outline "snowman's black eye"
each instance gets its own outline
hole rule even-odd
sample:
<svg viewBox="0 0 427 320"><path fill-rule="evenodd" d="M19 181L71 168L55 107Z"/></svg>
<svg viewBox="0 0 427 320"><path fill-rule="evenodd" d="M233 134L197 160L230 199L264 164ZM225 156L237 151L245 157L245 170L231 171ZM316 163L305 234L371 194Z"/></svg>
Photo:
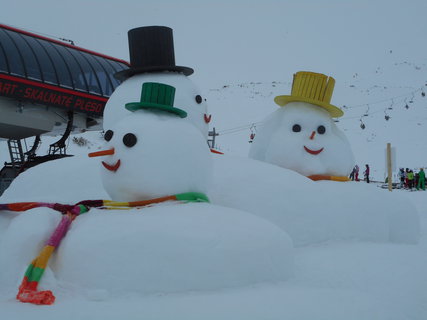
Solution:
<svg viewBox="0 0 427 320"><path fill-rule="evenodd" d="M320 134L324 134L326 130L326 128L322 125L321 125L317 128L317 132Z"/></svg>
<svg viewBox="0 0 427 320"><path fill-rule="evenodd" d="M114 134L112 130L107 130L104 135L104 138L106 141L110 141L112 139L113 135Z"/></svg>
<svg viewBox="0 0 427 320"><path fill-rule="evenodd" d="M294 124L292 128L292 131L295 132L300 132L301 130L301 126L298 124Z"/></svg>
<svg viewBox="0 0 427 320"><path fill-rule="evenodd" d="M198 104L202 103L203 100L201 96L200 95L196 95L195 99Z"/></svg>
<svg viewBox="0 0 427 320"><path fill-rule="evenodd" d="M128 147L132 147L136 144L137 140L137 138L134 134L130 133L128 133L123 136L123 141L124 145Z"/></svg>

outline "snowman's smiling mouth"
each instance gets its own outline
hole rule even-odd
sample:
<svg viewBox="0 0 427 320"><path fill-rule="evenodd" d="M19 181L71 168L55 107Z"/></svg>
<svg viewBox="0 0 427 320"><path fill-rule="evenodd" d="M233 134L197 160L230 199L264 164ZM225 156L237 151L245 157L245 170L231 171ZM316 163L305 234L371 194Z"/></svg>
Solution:
<svg viewBox="0 0 427 320"><path fill-rule="evenodd" d="M101 162L104 167L108 170L114 172L116 172L120 166L120 163L121 165L120 158L114 165L110 165L107 163L103 161Z"/></svg>
<svg viewBox="0 0 427 320"><path fill-rule="evenodd" d="M212 116L213 115L210 115L204 114L204 119L206 124L207 122L207 124L210 123Z"/></svg>
<svg viewBox="0 0 427 320"><path fill-rule="evenodd" d="M320 149L316 150L312 150L308 148L305 145L304 147L305 151L313 155L316 155L323 151L324 148L323 147Z"/></svg>

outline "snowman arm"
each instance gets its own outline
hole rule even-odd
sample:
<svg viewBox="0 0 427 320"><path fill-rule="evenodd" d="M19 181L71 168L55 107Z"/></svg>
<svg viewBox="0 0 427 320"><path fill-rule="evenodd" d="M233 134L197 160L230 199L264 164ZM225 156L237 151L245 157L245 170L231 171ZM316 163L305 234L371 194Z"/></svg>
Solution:
<svg viewBox="0 0 427 320"><path fill-rule="evenodd" d="M25 211L36 208L42 207L46 207L54 209L54 208L56 204L52 203L36 202L18 202L16 203L10 203L0 204L0 211L9 211L20 212Z"/></svg>
<svg viewBox="0 0 427 320"><path fill-rule="evenodd" d="M31 262L26 271L18 292L16 297L19 301L28 303L48 305L53 304L56 298L50 290L42 291L37 290L38 285L46 268L51 255L58 246L68 230L76 215L69 213L65 214L42 250L36 258Z"/></svg>
<svg viewBox="0 0 427 320"><path fill-rule="evenodd" d="M38 285L47 266L52 253L56 250L65 236L74 219L79 215L87 212L87 207L80 205L75 205L71 210L66 212L62 217L60 222L51 235L46 244L37 257L31 262L26 271L18 292L16 297L19 301L29 303L45 305L54 304L55 298L51 290L41 291L37 290Z"/></svg>

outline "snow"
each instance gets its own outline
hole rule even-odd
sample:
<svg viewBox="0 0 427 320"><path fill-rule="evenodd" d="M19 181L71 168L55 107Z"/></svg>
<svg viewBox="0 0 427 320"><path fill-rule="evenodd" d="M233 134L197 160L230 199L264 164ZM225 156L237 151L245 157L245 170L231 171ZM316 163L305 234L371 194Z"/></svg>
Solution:
<svg viewBox="0 0 427 320"><path fill-rule="evenodd" d="M2 272L0 276L0 281L5 287L12 286L16 286L20 280L17 274L23 275L30 261L36 257L38 253L43 247L50 235L61 219L60 213L37 208L29 215L20 215L11 221L9 221L8 228L1 231L2 235L0 245L0 264L2 268ZM47 285L51 284L52 277L47 274L43 284L44 286L47 281Z"/></svg>
<svg viewBox="0 0 427 320"><path fill-rule="evenodd" d="M263 161L296 171L305 176L315 175L348 176L354 165L354 156L349 142L345 135L336 125L327 111L312 104L301 102L292 102L275 111L263 121L263 125L254 138L249 154L251 158ZM299 132L293 132L293 126L298 126ZM318 132L321 126L326 130ZM310 154L309 152L320 152L317 154Z"/></svg>
<svg viewBox="0 0 427 320"><path fill-rule="evenodd" d="M113 293L119 292L158 293L164 294L178 292L214 290L229 287L243 286L260 282L274 282L286 280L293 271L292 246L289 237L277 227L263 220L239 211L207 204L188 204L184 205L158 206L145 209L141 212L112 212L107 215L103 212L99 211L79 219L64 241L61 249L52 265L58 279L84 288L103 289ZM111 263L112 258L118 263ZM80 257L86 257L83 262ZM100 230L94 235L96 229Z"/></svg>
<svg viewBox="0 0 427 320"><path fill-rule="evenodd" d="M114 148L114 154L93 159L101 165L101 160L109 165L113 165L120 161L120 167L115 171L108 170L100 165L101 174L104 187L112 199L118 201L138 201L173 195L178 193L193 192L206 193L212 175L210 151L202 134L190 123L173 114L162 111L156 113L152 111L139 110L127 115L111 127L113 134L112 139L106 143L103 149L109 149ZM123 144L123 137L128 133L136 135L136 145L129 147Z"/></svg>
<svg viewBox="0 0 427 320"><path fill-rule="evenodd" d="M58 219L58 214L48 209L36 209L10 218L9 213L0 215L1 238L0 263L4 272L1 279L0 301L2 317L13 316L18 319L31 315L36 318L52 319L60 315L68 319L91 316L95 318L112 319L119 316L134 319L142 317L164 319L178 315L189 319L204 318L279 319L287 317L298 319L320 318L327 319L349 318L402 319L423 319L426 314L427 260L426 256L425 217L421 216L421 237L417 243L418 209L422 209L425 193L389 191L361 182L314 182L292 171L246 158L214 155L214 179L209 195L213 204L177 205L170 203L133 211L120 212L95 210L77 218L51 262L40 287L53 290L58 299L52 307L38 307L19 303L14 300L18 284L29 261L34 257ZM38 179L40 188L27 189L26 201L36 200L57 201L71 203L84 199L105 198L105 191L99 189L99 171L89 165L94 160L83 154L44 164L22 173L0 199L1 203L15 200L18 188ZM278 227L288 229L295 246L292 254L289 238ZM70 181L59 188L51 188L49 181L54 184L66 178ZM395 238L387 235L392 224L396 229ZM46 177L44 172L57 172L56 176ZM327 203L328 195L338 203ZM8 230L2 223L8 218ZM327 206L328 210L320 209L316 205ZM58 170L66 165L69 171ZM241 207L238 211L226 207ZM293 228L284 224L287 219ZM392 214L398 214L393 223ZM73 176L68 172L80 172Z"/></svg>
<svg viewBox="0 0 427 320"><path fill-rule="evenodd" d="M164 204L140 210L136 209L128 211L115 210L109 211L95 209L77 220L61 245L61 249L51 262L50 267L62 289L101 292L110 295L132 292L144 294L183 292L197 290L210 290L247 285L259 282L275 282L285 280L292 274L293 266L292 244L288 236L277 227L263 220L240 211L208 204ZM53 231L59 221L57 215L38 209L34 214L22 215L13 221L5 233L0 258L5 284L14 285L22 276L22 268L43 246L43 242ZM50 286L55 291L58 286Z"/></svg>
<svg viewBox="0 0 427 320"><path fill-rule="evenodd" d="M191 79L202 88L214 118L211 125L224 134L217 137L217 144L227 155L214 157L213 182L207 192L213 204L165 204L143 209L120 212L94 210L78 218L50 263L39 287L53 290L57 298L54 305L41 307L17 302L15 296L26 267L35 256L60 216L50 209L37 209L21 214L6 212L0 213L0 317L6 319L118 319L355 319L425 319L427 315L427 275L425 193L383 189L363 182L313 182L289 170L246 158L250 128L258 134L261 120L278 109L273 100L274 96L289 93L293 72L308 70L333 76L337 80L332 103L338 106L346 105L345 114L337 125L347 136L360 167L369 162L375 180L384 179L384 150L386 141L397 147L397 167L425 168L425 101L420 93L425 84L426 48L424 38L426 1L350 1L250 2L244 6L237 2L143 2L83 2L79 0L66 4L48 0L35 3L23 1L5 3L1 15L4 23L34 31L73 39L83 47L127 59L127 30L143 25L167 25L173 28L178 63L196 69ZM80 148L70 143L68 151L76 156L42 164L21 174L0 198L0 203L19 201L40 201L74 203L84 199L109 199L99 175L100 161L88 158L87 153L102 150L99 134L85 133L90 145ZM170 254L181 253L186 256L173 259L178 271L184 270L183 278L165 267L166 256L156 256L149 247ZM0 147L2 160L7 160L7 150L3 143ZM170 272L171 282L159 276L159 272ZM114 23L92 23L99 16ZM133 92L131 99L117 103L138 101L140 96ZM211 267L221 272L204 277ZM227 233L214 233L210 223ZM238 254L236 260L227 259L232 252ZM148 271L146 256L153 263ZM390 122L383 119L386 113L391 116ZM231 267L233 276L226 273Z"/></svg>
<svg viewBox="0 0 427 320"><path fill-rule="evenodd" d="M126 103L140 101L142 84L145 82L154 82L166 84L172 86L176 89L173 106L187 112L186 119L195 125L207 139L209 129L204 116L209 116L207 109L207 104L206 99L202 97L201 103L196 103L196 95L202 95L201 89L200 91L190 78L178 73L166 72L161 73L157 73L139 74L127 79L124 83L115 90L107 102L104 112L103 124L105 131L109 129L119 120L131 113L124 107Z"/></svg>
<svg viewBox="0 0 427 320"><path fill-rule="evenodd" d="M30 179L24 174L18 176L13 182L14 188L8 188L3 194L1 198L3 202L18 202L22 201L22 194L25 194L25 201L36 201L47 202L52 201L66 203L76 203L84 199L107 199L108 195L103 187L100 172L100 165L99 161L95 161L86 155L91 151L99 150L96 148L84 148L82 153L72 157L68 157L49 162L47 167L43 164L31 168L31 174L38 178L34 180ZM50 177L46 177L46 171L48 167Z"/></svg>
<svg viewBox="0 0 427 320"><path fill-rule="evenodd" d="M385 192L374 184L355 182L313 181L293 171L249 159L224 155L215 157L214 182L210 192L211 199L215 203L247 211L272 222L279 226L289 234L293 240L295 246L302 246L315 244L326 241L349 240L360 240L380 242L411 243L417 243L419 236L419 218L417 210L413 204L405 198L398 195Z"/></svg>

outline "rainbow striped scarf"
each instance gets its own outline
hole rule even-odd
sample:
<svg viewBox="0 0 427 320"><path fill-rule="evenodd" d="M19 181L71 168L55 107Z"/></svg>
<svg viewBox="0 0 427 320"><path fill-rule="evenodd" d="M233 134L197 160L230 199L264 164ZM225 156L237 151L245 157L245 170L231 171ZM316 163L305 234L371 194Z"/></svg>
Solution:
<svg viewBox="0 0 427 320"><path fill-rule="evenodd" d="M34 208L45 207L61 212L63 215L60 222L37 257L28 266L16 297L19 301L36 304L49 305L54 303L55 297L51 290L42 291L38 291L37 288L48 263L49 259L64 237L74 219L78 216L87 212L92 208L107 209L129 209L135 207L143 207L167 201L194 202L209 202L207 196L201 193L189 192L191 193L185 193L142 201L128 202L120 202L108 200L88 200L82 201L74 205L69 205L56 203L34 202L27 202L0 204L0 211L5 210L10 211L21 212L29 210Z"/></svg>

